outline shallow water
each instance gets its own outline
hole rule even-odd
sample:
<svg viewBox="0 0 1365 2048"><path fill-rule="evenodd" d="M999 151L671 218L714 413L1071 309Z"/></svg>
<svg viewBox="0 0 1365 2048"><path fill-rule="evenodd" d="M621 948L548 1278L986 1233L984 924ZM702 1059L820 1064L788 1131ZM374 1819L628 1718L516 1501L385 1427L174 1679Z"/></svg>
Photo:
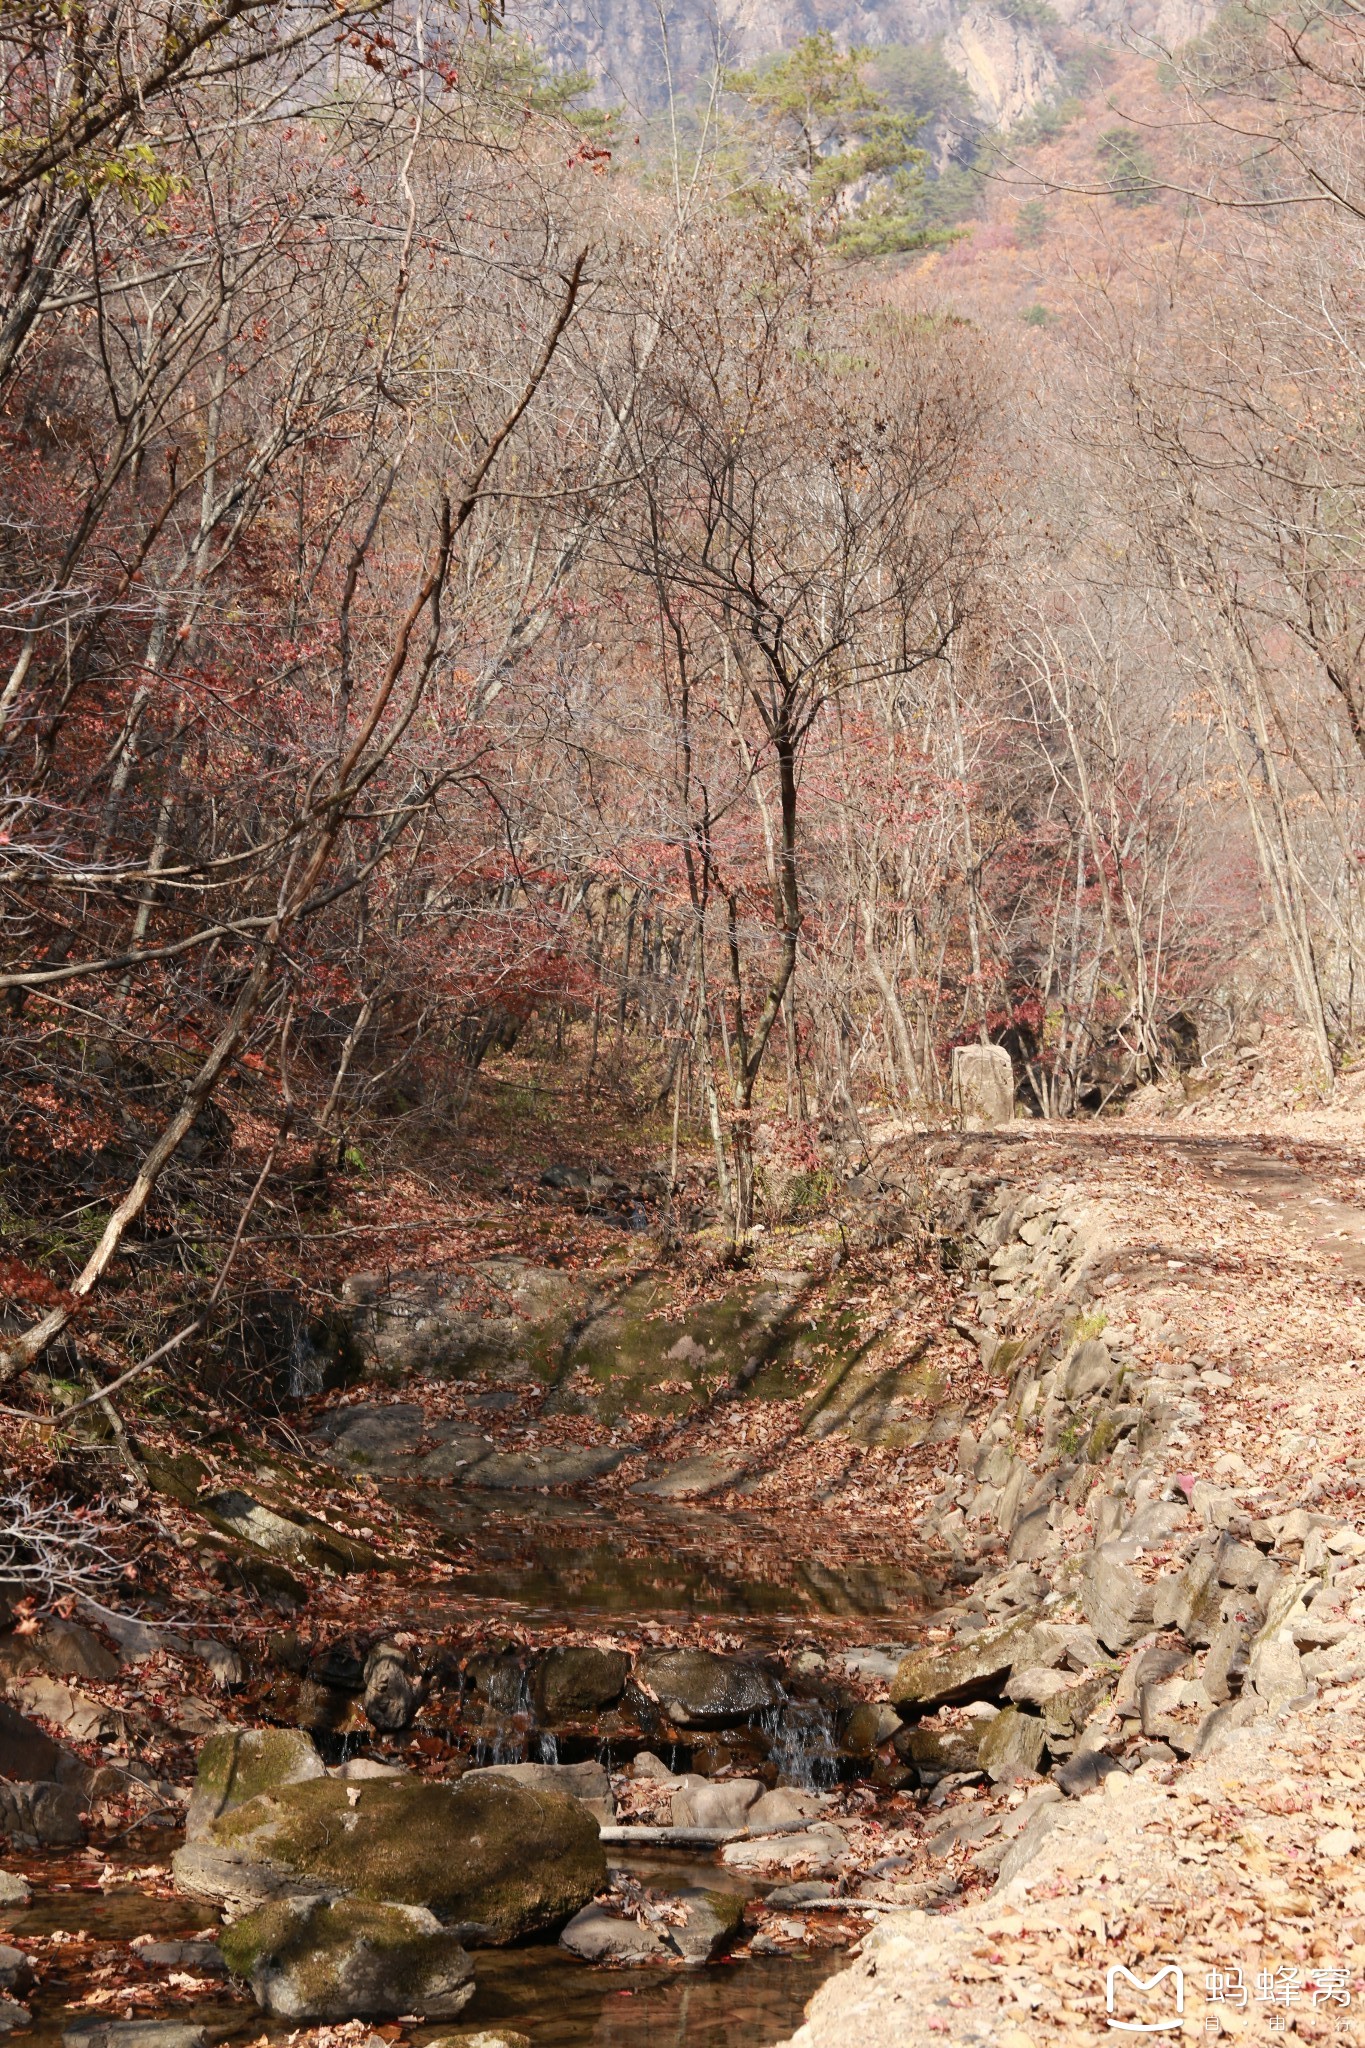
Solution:
<svg viewBox="0 0 1365 2048"><path fill-rule="evenodd" d="M536 2048L756 2048L785 2039L800 2024L807 1999L846 1960L836 1953L809 1960L766 1958L690 1971L644 1970L608 1972L577 1964L555 1948L484 1953L476 1964L478 1991L457 2024L470 2029L497 2023L527 2032Z"/></svg>
<svg viewBox="0 0 1365 2048"><path fill-rule="evenodd" d="M552 1944L475 1952L476 1994L455 2025L470 2029L500 2025L526 2032L535 2048L762 2048L787 2036L800 2024L807 1999L844 1960L838 1953L811 1958L764 1958L694 1970L660 1969L605 1970L586 1966ZM196 1900L153 1897L127 1886L103 1892L83 1888L35 1892L31 1906L4 1915L3 1932L22 1938L81 1931L98 1943L103 1954L137 1936L188 1937L217 1924L213 1909ZM265 2022L250 1998L225 1990L206 1999L128 2006L137 2017L192 2020L226 2048L268 2037L282 2042L294 2029L287 2023ZM29 1996L34 2025L22 2037L33 2048L55 2048L90 1969L89 1950L77 1961L49 1951L43 1980ZM717 1873L700 1858L661 1855L631 1862L636 1875L648 1882L669 1885L703 1882ZM451 2029L446 2023L407 2030L416 2048ZM726 1872L726 1888L751 1892L761 1888Z"/></svg>
<svg viewBox="0 0 1365 2048"><path fill-rule="evenodd" d="M385 1490L393 1503L404 1497L412 1509L453 1539L448 1555L467 1567L431 1597L488 1600L518 1606L531 1618L571 1623L595 1617L628 1617L638 1624L658 1617L747 1619L761 1621L903 1616L922 1613L931 1600L924 1578L912 1565L893 1559L851 1563L814 1557L787 1558L762 1522L716 1515L704 1509L661 1511L629 1521L582 1501L526 1501L511 1510L507 1497L394 1485Z"/></svg>
<svg viewBox="0 0 1365 2048"><path fill-rule="evenodd" d="M878 1616L903 1613L920 1605L918 1575L892 1567L840 1569L811 1560L794 1564L788 1584L725 1574L700 1559L676 1558L630 1559L604 1545L564 1557L476 1570L461 1576L457 1589L477 1598L492 1598L522 1606L544 1617L562 1619L592 1615L777 1618L816 1615Z"/></svg>
<svg viewBox="0 0 1365 2048"><path fill-rule="evenodd" d="M6 1932L38 1937L56 1933L84 1932L101 1942L129 1941L140 1935L154 1935L160 1938L192 1938L205 1929L216 1929L220 1918L209 1903L189 1898L152 1896L132 1886L118 1885L107 1891L74 1886L65 1890L34 1891L32 1902L22 1909L8 1908L2 1918ZM24 1857L6 1858L8 1868L23 1867Z"/></svg>

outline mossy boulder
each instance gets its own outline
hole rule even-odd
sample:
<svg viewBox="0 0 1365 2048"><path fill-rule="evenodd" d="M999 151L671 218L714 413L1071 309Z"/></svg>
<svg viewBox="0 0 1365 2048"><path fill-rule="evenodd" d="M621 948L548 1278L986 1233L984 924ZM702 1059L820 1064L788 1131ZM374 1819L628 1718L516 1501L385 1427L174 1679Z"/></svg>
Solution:
<svg viewBox="0 0 1365 2048"><path fill-rule="evenodd" d="M228 1730L205 1741L199 1753L196 1781L186 1818L187 1839L201 1834L224 1812L282 1786L326 1777L325 1765L308 1734L298 1729L259 1728Z"/></svg>
<svg viewBox="0 0 1365 2048"><path fill-rule="evenodd" d="M464 1775L467 1784L481 1777L497 1775L534 1789L565 1794L584 1805L602 1825L612 1825L616 1819L616 1808L609 1775L604 1766L593 1759L574 1764L555 1765L529 1762L481 1767Z"/></svg>
<svg viewBox="0 0 1365 2048"><path fill-rule="evenodd" d="M259 2006L273 2017L290 2020L333 2021L414 2014L424 2018L455 2017L474 1995L473 1965L457 1936L424 1908L392 1903L314 1899L272 1902L230 1924L220 1937L223 1955L233 1973L249 1980Z"/></svg>
<svg viewBox="0 0 1365 2048"><path fill-rule="evenodd" d="M561 1925L606 1882L606 1863L596 1820L576 1799L500 1777L481 1777L449 1784L404 1777L347 1783L327 1778L284 1786L226 1811L177 1853L173 1867L181 1890L242 1906L280 1898L343 1897L426 1907L465 1941L497 1945Z"/></svg>

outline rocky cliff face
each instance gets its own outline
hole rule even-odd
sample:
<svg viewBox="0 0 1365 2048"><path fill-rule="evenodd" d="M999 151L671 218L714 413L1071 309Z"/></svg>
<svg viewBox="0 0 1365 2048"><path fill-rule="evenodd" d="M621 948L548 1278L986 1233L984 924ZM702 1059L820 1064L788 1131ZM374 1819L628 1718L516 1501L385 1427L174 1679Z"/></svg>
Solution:
<svg viewBox="0 0 1365 2048"><path fill-rule="evenodd" d="M666 103L670 83L686 95L720 61L737 67L790 47L815 30L831 30L840 46L921 45L942 38L945 57L968 83L985 121L1005 129L1051 96L1060 75L1045 32L1024 19L976 0L963 9L952 0L727 0L719 9L709 0L510 0L507 18L561 70L584 69L598 82L601 98L646 114ZM1174 47L1207 27L1216 9L1210 0L1055 0L1054 17L1065 25L1109 39Z"/></svg>
<svg viewBox="0 0 1365 2048"><path fill-rule="evenodd" d="M944 57L964 78L984 118L996 129L1005 130L1050 97L1059 83L1060 74L1055 58L1039 36L1021 21L997 13L985 5L971 5L959 19L944 41Z"/></svg>
<svg viewBox="0 0 1365 2048"><path fill-rule="evenodd" d="M956 14L950 0L735 0L720 10L701 0L538 0L511 0L507 16L559 68L583 69L601 83L603 97L648 112L667 100L669 80L685 91L706 75L717 59L730 66L745 65L792 46L814 31L829 29L841 45L921 44L947 32Z"/></svg>
<svg viewBox="0 0 1365 2048"><path fill-rule="evenodd" d="M1218 9L1206 0L1055 0L1054 11L1060 21L1112 40L1155 51L1175 49L1208 29Z"/></svg>

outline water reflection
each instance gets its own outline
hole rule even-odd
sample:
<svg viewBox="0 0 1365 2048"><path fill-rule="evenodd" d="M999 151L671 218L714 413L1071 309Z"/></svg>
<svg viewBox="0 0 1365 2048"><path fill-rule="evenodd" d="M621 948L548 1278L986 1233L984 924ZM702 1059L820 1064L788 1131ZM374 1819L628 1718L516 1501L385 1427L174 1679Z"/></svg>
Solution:
<svg viewBox="0 0 1365 2048"><path fill-rule="evenodd" d="M689 1525L655 1522L648 1541L638 1541L631 1526L615 1527L599 1512L524 1512L508 1527L506 1499L482 1504L468 1493L456 1497L421 1488L412 1503L440 1528L467 1540L477 1530L478 1563L452 1583L459 1595L511 1603L548 1616L568 1618L583 1614L638 1617L662 1614L772 1618L782 1616L872 1617L921 1611L932 1602L925 1580L911 1565L893 1561L852 1564L767 1556L766 1531L754 1531L754 1563L735 1562L736 1552L748 1547L746 1525L734 1518L715 1530L699 1516Z"/></svg>
<svg viewBox="0 0 1365 2048"><path fill-rule="evenodd" d="M692 1972L656 1971L605 1972L574 1963L559 1951L524 1950L479 1953L476 1966L478 1991L459 2019L461 2028L505 2026L529 2033L535 2048L758 2048L758 2044L783 2040L801 2024L807 2000L846 1959L836 1953L809 1960L766 1958Z"/></svg>

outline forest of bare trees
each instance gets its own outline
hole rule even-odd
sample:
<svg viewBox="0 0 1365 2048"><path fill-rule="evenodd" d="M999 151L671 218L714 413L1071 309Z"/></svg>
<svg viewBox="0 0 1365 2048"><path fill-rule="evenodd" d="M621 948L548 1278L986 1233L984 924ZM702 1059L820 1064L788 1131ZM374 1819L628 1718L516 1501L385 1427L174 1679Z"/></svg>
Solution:
<svg viewBox="0 0 1365 2048"><path fill-rule="evenodd" d="M961 307L904 252L859 263L831 226L870 208L885 247L913 249L912 191L897 186L896 230L867 152L811 196L822 159L774 141L784 103L717 93L666 149L583 107L494 23L357 4L59 7L33 0L5 15L0 398L5 449L0 698L4 1173L12 1315L4 1376L33 1363L159 1210L234 1218L281 1146L325 1179L361 1144L458 1131L479 1072L515 1047L629 1114L663 1112L711 1147L718 1206L738 1236L753 1222L764 1149L879 1108L934 1121L955 1044L1004 1043L1029 1109L1054 1118L1093 1113L1202 1062L1267 1007L1303 1028L1319 1088L1358 1056L1365 1015L1365 687L1360 587L1362 28L1353 7L1293 23L1253 10L1172 63L1141 189L1079 191L1019 161L1001 183L1064 198L1112 241L1137 214L1164 224L1124 266L1067 258L1068 318L1050 333Z"/></svg>

